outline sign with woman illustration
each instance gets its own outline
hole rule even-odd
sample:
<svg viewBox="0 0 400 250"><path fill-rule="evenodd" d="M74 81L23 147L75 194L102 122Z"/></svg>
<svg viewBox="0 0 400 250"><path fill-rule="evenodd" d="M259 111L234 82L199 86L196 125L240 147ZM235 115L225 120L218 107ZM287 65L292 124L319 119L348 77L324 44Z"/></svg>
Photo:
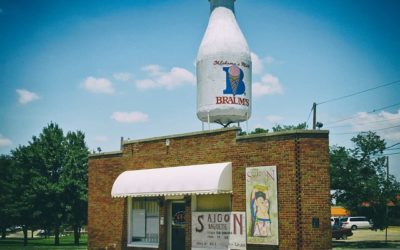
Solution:
<svg viewBox="0 0 400 250"><path fill-rule="evenodd" d="M247 225L247 244L255 244L278 245L278 241L279 237L278 232L278 211L276 166L265 166L261 167L256 167L246 168L246 203Z"/></svg>

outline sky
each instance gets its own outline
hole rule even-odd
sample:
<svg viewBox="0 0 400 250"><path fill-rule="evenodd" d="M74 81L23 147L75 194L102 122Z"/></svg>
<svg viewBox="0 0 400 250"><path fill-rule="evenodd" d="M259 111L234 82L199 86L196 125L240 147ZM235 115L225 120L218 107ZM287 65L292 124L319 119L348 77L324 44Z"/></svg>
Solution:
<svg viewBox="0 0 400 250"><path fill-rule="evenodd" d="M196 117L196 74L195 64L198 48L207 26L210 8L207 0L151 0L122 1L0 0L0 154L6 154L20 145L25 145L52 121L56 123L65 131L84 131L90 151L99 147L104 151L119 150L120 138L138 139L197 131L202 130L202 124ZM245 131L259 127L269 129L278 124L290 125L306 122L311 126L310 110L313 102L317 103L317 118L330 132L330 145L353 147L350 139L362 131L375 130L390 146L400 142L400 5L400 1L344 0L327 1L251 0L237 0L235 4L236 18L252 52L253 82L252 115L248 122L240 124ZM400 180L400 144L385 152L389 157L390 172ZM381 87L349 97L330 100L377 87ZM211 124L213 130L221 127L216 124Z"/></svg>

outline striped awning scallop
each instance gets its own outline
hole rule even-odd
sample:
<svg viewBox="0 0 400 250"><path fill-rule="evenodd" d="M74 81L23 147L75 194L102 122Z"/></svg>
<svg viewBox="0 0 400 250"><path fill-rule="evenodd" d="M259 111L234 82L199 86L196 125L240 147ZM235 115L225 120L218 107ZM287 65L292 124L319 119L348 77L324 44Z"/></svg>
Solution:
<svg viewBox="0 0 400 250"><path fill-rule="evenodd" d="M159 196L202 194L213 194L232 193L232 165L230 162L222 163L182 166L126 171L120 174L114 182L111 193L112 197L136 197Z"/></svg>

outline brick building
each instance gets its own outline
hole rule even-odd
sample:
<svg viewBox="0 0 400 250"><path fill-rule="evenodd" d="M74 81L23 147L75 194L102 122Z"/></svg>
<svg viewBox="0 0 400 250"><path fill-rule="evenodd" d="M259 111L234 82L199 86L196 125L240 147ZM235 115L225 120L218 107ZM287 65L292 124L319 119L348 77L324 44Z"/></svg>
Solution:
<svg viewBox="0 0 400 250"><path fill-rule="evenodd" d="M215 130L130 141L123 141L119 151L91 155L89 161L88 249L160 249L165 250L192 249L192 213L199 211L221 211L246 212L246 168L276 165L277 183L277 194L278 244L272 245L247 244L246 249L331 249L330 210L330 193L328 131L307 130L239 136L237 127ZM218 183L209 181L202 172L201 165L211 178L220 178ZM199 174L185 176L185 170L189 170ZM199 186L204 186L206 190L194 190ZM175 190L181 186L182 190Z"/></svg>

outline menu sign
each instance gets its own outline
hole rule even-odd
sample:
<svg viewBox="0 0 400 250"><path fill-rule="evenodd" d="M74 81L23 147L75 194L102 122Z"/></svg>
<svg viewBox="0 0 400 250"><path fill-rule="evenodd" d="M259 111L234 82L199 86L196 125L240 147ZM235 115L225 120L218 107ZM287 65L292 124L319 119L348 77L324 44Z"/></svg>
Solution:
<svg viewBox="0 0 400 250"><path fill-rule="evenodd" d="M245 212L192 212L192 248L217 249L246 249L246 217Z"/></svg>

